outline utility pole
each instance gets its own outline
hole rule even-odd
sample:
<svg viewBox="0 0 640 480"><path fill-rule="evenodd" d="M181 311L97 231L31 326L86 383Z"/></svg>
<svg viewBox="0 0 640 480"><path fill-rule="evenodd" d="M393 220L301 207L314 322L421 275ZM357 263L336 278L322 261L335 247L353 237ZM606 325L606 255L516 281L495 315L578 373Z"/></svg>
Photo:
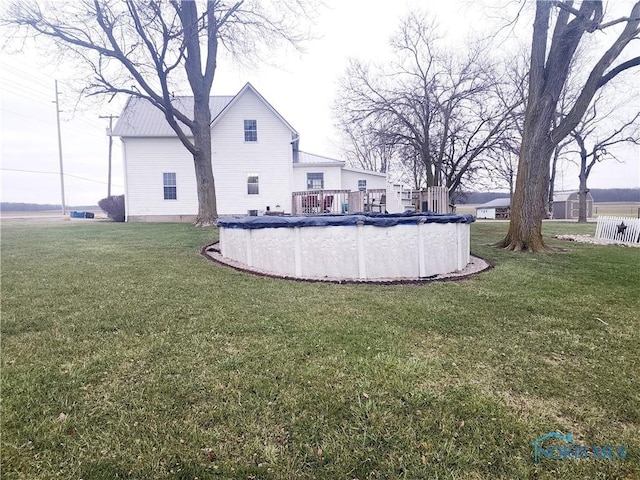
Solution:
<svg viewBox="0 0 640 480"><path fill-rule="evenodd" d="M56 110L57 128L58 144L59 156L60 174L61 196L62 215L66 216L65 194L64 185L63 159L62 150L61 134L60 123L60 117L58 84L57 80L55 80L55 98Z"/></svg>
<svg viewBox="0 0 640 480"><path fill-rule="evenodd" d="M118 118L118 116L111 115L107 115L98 117L102 119L109 118L109 126L107 132L108 137L109 135L108 163L108 191L107 198L111 197L111 189L112 167L112 146L113 142L112 137L112 123L114 118Z"/></svg>

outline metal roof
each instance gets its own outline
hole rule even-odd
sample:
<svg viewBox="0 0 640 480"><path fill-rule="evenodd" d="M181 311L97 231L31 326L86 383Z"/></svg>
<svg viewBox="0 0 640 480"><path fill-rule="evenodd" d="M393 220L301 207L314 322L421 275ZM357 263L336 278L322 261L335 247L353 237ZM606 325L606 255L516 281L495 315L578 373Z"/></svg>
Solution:
<svg viewBox="0 0 640 480"><path fill-rule="evenodd" d="M554 192L553 202L562 202L567 201L572 194L576 194L579 192L574 190L575 191L562 191Z"/></svg>
<svg viewBox="0 0 640 480"><path fill-rule="evenodd" d="M296 164L300 165L305 164L312 164L316 165L321 164L326 164L340 166L344 166L345 162L344 161L330 158L301 151L299 151L298 160Z"/></svg>
<svg viewBox="0 0 640 480"><path fill-rule="evenodd" d="M130 96L113 130L113 135L123 137L176 137L175 133L160 110L145 99ZM216 118L235 96L211 96L209 102L212 118ZM193 97L181 96L172 98L172 104L180 111L192 119L193 113ZM178 122L188 135L190 131L183 123Z"/></svg>
<svg viewBox="0 0 640 480"><path fill-rule="evenodd" d="M161 110L145 99L137 97L130 97L125 106L113 130L112 136L129 137L174 137L177 135L169 125ZM250 83L246 83L236 95L230 96L213 96L209 98L209 105L211 113L211 127L215 124L235 103L244 93L250 90L281 120L292 133L294 137L299 135L296 131L266 100ZM190 96L180 96L172 98L172 105L189 118L193 118L194 99ZM188 135L191 135L190 129L181 122L177 122Z"/></svg>
<svg viewBox="0 0 640 480"><path fill-rule="evenodd" d="M376 175L387 178L387 174L385 173L374 171L362 169L363 168L347 167L346 166L342 169L349 171L359 173L365 173L371 175Z"/></svg>
<svg viewBox="0 0 640 480"><path fill-rule="evenodd" d="M508 197L500 197L502 198L497 198L491 201L481 205L477 205L476 209L497 208L503 208L510 207L510 198Z"/></svg>

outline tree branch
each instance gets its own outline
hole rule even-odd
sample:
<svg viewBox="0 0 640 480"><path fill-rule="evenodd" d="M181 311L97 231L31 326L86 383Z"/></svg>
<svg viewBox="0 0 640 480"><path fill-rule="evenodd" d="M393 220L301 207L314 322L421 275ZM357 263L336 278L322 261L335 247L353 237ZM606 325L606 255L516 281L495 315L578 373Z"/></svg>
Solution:
<svg viewBox="0 0 640 480"><path fill-rule="evenodd" d="M640 57L635 57L617 66L604 75L600 79L597 84L596 88L600 88L603 86L622 72L630 68L640 65Z"/></svg>
<svg viewBox="0 0 640 480"><path fill-rule="evenodd" d="M630 20L613 44L602 56L593 68L573 107L567 115L551 133L552 142L558 143L563 138L567 136L575 127L583 116L598 88L605 71L613 62L632 39L637 35L640 22L640 0L633 7L629 18L638 18L638 20Z"/></svg>

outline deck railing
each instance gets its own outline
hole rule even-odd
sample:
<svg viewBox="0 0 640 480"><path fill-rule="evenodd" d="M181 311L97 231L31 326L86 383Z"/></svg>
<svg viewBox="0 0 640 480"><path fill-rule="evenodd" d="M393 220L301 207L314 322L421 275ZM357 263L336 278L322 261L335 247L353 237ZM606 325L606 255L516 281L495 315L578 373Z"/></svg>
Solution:
<svg viewBox="0 0 640 480"><path fill-rule="evenodd" d="M379 212L384 213L386 210L386 189L370 189L363 191L354 191L349 193L348 209L348 213L369 212Z"/></svg>
<svg viewBox="0 0 640 480"><path fill-rule="evenodd" d="M340 214L364 212L379 212L384 213L386 210L386 189L371 189L363 191L335 190L312 190L292 192L292 215L317 214Z"/></svg>
<svg viewBox="0 0 640 480"><path fill-rule="evenodd" d="M415 211L429 211L437 213L450 213L452 210L449 201L449 195L447 187L437 186L427 187L427 190L413 190L411 193L411 202Z"/></svg>
<svg viewBox="0 0 640 480"><path fill-rule="evenodd" d="M305 191L292 192L292 215L317 214L338 214L347 213L348 209L349 190L309 190Z"/></svg>

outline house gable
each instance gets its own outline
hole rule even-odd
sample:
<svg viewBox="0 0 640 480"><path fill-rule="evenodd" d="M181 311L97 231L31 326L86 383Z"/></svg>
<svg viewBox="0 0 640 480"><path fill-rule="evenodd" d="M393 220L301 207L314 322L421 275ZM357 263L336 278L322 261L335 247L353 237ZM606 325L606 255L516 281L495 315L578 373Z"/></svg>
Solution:
<svg viewBox="0 0 640 480"><path fill-rule="evenodd" d="M248 82L215 116L212 114L213 119L211 123L212 128L226 115L243 96L249 92L256 96L259 101L271 111L273 115L287 127L292 132L292 138L299 136L298 132L293 128L261 94Z"/></svg>
<svg viewBox="0 0 640 480"><path fill-rule="evenodd" d="M268 208L290 211L293 155L292 137L297 134L291 127L264 99L251 85L247 84L215 119L212 123L212 158L218 204L219 214L246 214L250 210L264 211ZM245 141L245 121L255 122L255 141ZM249 176L257 178L257 187L247 185ZM249 188L254 189L259 193L249 193Z"/></svg>
<svg viewBox="0 0 640 480"><path fill-rule="evenodd" d="M247 84L236 96L210 97L210 108L216 121L212 126L212 158L219 215L246 214L249 210L265 211L267 206L289 211L291 203L292 159L292 141L298 134L251 85ZM134 220L167 218L180 219L195 216L198 210L196 182L192 156L182 144L166 121L161 111L144 99L130 97L112 134L122 138L125 181L125 195L127 219ZM257 121L257 142L244 142L244 120ZM163 195L165 174L176 182L177 199L168 199ZM188 112L193 108L193 97L175 97L174 102L181 111Z"/></svg>

